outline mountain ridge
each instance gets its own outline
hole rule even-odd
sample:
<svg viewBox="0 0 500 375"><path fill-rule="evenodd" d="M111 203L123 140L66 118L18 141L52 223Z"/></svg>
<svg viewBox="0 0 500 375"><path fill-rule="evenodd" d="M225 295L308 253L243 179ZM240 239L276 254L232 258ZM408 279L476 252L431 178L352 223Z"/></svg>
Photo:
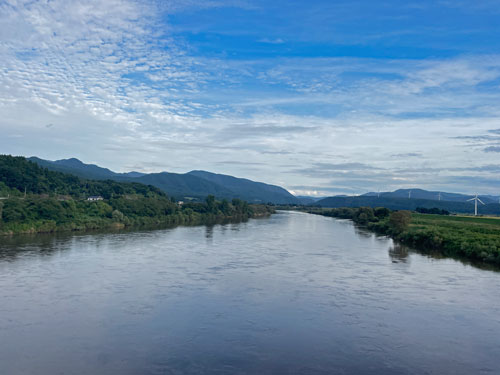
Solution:
<svg viewBox="0 0 500 375"><path fill-rule="evenodd" d="M99 180L106 179L127 182L137 182L155 186L175 198L182 199L202 199L209 195L213 195L219 198L231 199L236 198L245 200L251 203L299 204L299 200L285 189L281 187L237 177L198 170L194 170L183 174L164 172L145 174L139 172L117 173L94 164L86 164L75 158L64 159L53 161L41 159L37 157L26 158L47 169L75 175L82 178Z"/></svg>
<svg viewBox="0 0 500 375"><path fill-rule="evenodd" d="M328 197L317 202L313 205L328 208L353 207L385 207L394 210L415 210L419 207L428 209L435 208L446 210L455 213L461 213L474 214L474 203L469 201L455 201L435 200L415 198L390 197L367 195L360 196L346 196ZM487 204L478 206L478 210L479 214L500 215L500 203L485 203Z"/></svg>
<svg viewBox="0 0 500 375"><path fill-rule="evenodd" d="M452 201L463 202L474 197L474 195L463 194L459 193L452 193L448 192L427 190L418 188L408 188L406 189L400 189L390 192L371 192L360 195L363 196L373 196L391 198L400 198L423 199L441 201ZM483 203L499 203L499 197L488 195L479 195L479 198L485 202Z"/></svg>
<svg viewBox="0 0 500 375"><path fill-rule="evenodd" d="M279 186L267 184L262 182L258 182L243 178L238 178L233 176L222 174L218 174L201 170L194 170L186 174L196 176L225 187L239 195L247 195L247 197L251 197L250 201L258 199L259 194L262 194L262 190L266 192L270 202L280 201L284 199L299 202L299 200L285 189Z"/></svg>

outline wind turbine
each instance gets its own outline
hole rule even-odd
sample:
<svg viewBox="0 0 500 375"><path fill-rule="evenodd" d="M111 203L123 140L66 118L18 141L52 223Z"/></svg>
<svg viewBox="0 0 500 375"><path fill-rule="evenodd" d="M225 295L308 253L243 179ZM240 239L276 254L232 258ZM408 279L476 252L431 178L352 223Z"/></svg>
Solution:
<svg viewBox="0 0 500 375"><path fill-rule="evenodd" d="M408 194L408 198L411 199L411 192L413 191L409 190Z"/></svg>
<svg viewBox="0 0 500 375"><path fill-rule="evenodd" d="M471 199L467 200L468 201L475 201L475 214L473 215L477 216L478 200L481 204L486 205L478 198L478 194L476 193L475 197Z"/></svg>
<svg viewBox="0 0 500 375"><path fill-rule="evenodd" d="M439 202L441 199L441 192L439 192L438 197Z"/></svg>

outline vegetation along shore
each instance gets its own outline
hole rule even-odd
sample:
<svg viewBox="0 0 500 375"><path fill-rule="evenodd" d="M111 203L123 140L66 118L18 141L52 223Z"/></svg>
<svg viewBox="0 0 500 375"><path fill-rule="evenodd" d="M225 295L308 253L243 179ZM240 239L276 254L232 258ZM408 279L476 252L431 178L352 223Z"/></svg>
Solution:
<svg viewBox="0 0 500 375"><path fill-rule="evenodd" d="M500 219L496 218L480 217L453 216L434 214L425 214L407 211L392 211L386 208L378 208L362 207L360 208L338 208L328 209L320 208L306 209L309 213L351 220L375 232L390 236L395 240L423 251L434 251L446 256L463 258L475 262L483 262L500 266Z"/></svg>
<svg viewBox="0 0 500 375"><path fill-rule="evenodd" d="M216 200L214 196L208 196L203 202L175 202L163 192L154 186L137 183L121 182L106 180L87 180L68 174L51 171L23 158L0 155L0 235L9 235L19 233L34 233L83 230L137 226L214 223L223 220L244 220L251 217L264 216L273 213L274 209L270 206L250 204L240 199L224 200Z"/></svg>

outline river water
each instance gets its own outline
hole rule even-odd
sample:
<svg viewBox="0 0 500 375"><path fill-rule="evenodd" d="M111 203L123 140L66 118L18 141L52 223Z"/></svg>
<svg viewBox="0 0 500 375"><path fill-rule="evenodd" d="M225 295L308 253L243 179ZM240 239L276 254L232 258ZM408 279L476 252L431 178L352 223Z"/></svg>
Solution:
<svg viewBox="0 0 500 375"><path fill-rule="evenodd" d="M350 222L300 213L281 212L268 218L243 223L146 231L0 238L0 374L413 374L500 374L500 274L475 268L450 259L436 259L394 246L392 240L357 229Z"/></svg>

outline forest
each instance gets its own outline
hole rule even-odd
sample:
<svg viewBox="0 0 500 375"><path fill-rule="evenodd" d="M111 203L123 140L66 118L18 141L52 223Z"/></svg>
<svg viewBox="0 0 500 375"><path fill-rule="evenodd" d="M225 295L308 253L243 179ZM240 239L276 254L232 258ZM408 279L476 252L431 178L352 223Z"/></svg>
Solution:
<svg viewBox="0 0 500 375"><path fill-rule="evenodd" d="M0 155L0 234L47 232L70 230L84 230L108 227L116 227L153 225L198 224L230 219L242 220L250 217L266 215L272 213L273 209L264 205L250 205L246 202L238 199L217 201L214 196L208 196L204 202L195 202L177 203L156 187L137 183L127 183L108 180L86 180L72 175L51 171L21 157ZM92 201L86 200L91 196L97 196L100 200Z"/></svg>

